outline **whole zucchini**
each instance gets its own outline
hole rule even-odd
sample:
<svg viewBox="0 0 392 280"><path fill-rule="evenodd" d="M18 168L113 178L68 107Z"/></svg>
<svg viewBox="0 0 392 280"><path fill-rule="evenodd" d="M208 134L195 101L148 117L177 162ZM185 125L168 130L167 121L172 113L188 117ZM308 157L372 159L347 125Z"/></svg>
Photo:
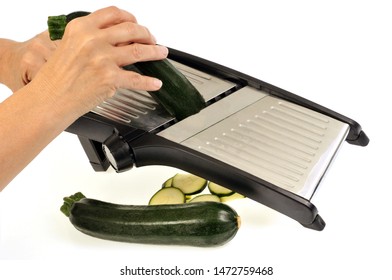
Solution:
<svg viewBox="0 0 392 280"><path fill-rule="evenodd" d="M127 70L134 70L143 75L154 77L162 81L162 87L157 91L149 91L149 94L160 104L161 104L168 113L179 121L187 117L197 113L206 106L204 98L200 93L179 70L176 69L168 59L163 59L163 60L140 62L122 67ZM81 16L85 16L89 14L89 12L78 11L67 15L49 16L47 22L49 33L51 40L57 40L62 38L67 24L73 19Z"/></svg>
<svg viewBox="0 0 392 280"><path fill-rule="evenodd" d="M120 205L87 198L82 193L77 193L65 198L61 210L69 219L75 228L88 235L99 238L109 240L136 243L174 245L183 245L204 247L224 245L236 235L240 225L240 219L236 212L228 205L216 202L205 202L185 204L165 205Z"/></svg>

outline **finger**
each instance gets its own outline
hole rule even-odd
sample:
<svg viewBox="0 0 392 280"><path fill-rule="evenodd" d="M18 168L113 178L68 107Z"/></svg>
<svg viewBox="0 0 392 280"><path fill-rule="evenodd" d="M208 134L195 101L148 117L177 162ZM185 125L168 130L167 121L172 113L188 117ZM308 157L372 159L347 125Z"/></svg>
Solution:
<svg viewBox="0 0 392 280"><path fill-rule="evenodd" d="M118 77L118 88L123 88L133 90L156 91L160 89L162 85L162 83L159 79L147 76L140 75L140 74L133 71L121 70L120 69L120 74L116 77Z"/></svg>
<svg viewBox="0 0 392 280"><path fill-rule="evenodd" d="M132 14L126 11L125 11L113 6L105 8L96 11L87 16L96 26L100 28L104 28L123 22L130 22L137 23L136 17Z"/></svg>
<svg viewBox="0 0 392 280"><path fill-rule="evenodd" d="M107 39L110 44L115 45L127 44L137 42L135 43L152 44L156 44L155 37L151 33L148 28L145 27L132 22L122 22L124 23L117 24L103 30L104 33Z"/></svg>
<svg viewBox="0 0 392 280"><path fill-rule="evenodd" d="M135 43L127 46L116 47L114 51L116 52L114 58L118 66L123 66L143 61L160 60L166 58L168 54L168 50L166 47L158 45L148 45Z"/></svg>

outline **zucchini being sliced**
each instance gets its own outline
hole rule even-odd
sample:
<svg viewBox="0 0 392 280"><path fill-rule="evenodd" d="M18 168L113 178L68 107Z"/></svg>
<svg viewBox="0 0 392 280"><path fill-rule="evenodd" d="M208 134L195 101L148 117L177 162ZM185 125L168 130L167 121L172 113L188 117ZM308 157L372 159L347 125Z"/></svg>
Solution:
<svg viewBox="0 0 392 280"><path fill-rule="evenodd" d="M141 74L158 78L163 82L162 87L157 91L150 91L149 94L173 116L179 121L197 113L206 106L205 102L202 96L199 92L180 71L175 68L168 59L165 59L157 61L139 62L133 65Z"/></svg>
<svg viewBox="0 0 392 280"><path fill-rule="evenodd" d="M172 183L172 187L174 187L179 189L186 195L191 195L196 194L201 192L206 188L207 184L207 180L198 176L192 174L182 173L177 173L173 178Z"/></svg>
<svg viewBox="0 0 392 280"><path fill-rule="evenodd" d="M160 104L165 108L168 113L179 121L185 118L197 113L206 106L205 100L201 94L179 70L176 69L168 59L163 59L163 60L140 62L122 68L129 70L135 70L143 75L154 77L160 79L163 83L161 87L158 91L150 91L149 94ZM75 12L68 15L53 16L49 16L47 22L49 33L51 40L57 40L62 38L67 24L74 18L88 15L90 12Z"/></svg>
<svg viewBox="0 0 392 280"><path fill-rule="evenodd" d="M159 190L153 195L149 202L149 205L173 204L178 204L185 203L185 196L183 192L180 189L172 187L167 187Z"/></svg>
<svg viewBox="0 0 392 280"><path fill-rule="evenodd" d="M240 219L236 211L227 205L221 203L209 202L192 203L171 205L162 205L146 206L120 205L87 198L81 192L65 198L61 211L67 216L74 227L81 232L94 237L109 240L125 242L150 244L183 245L203 247L218 246L225 244L235 236L240 226Z"/></svg>

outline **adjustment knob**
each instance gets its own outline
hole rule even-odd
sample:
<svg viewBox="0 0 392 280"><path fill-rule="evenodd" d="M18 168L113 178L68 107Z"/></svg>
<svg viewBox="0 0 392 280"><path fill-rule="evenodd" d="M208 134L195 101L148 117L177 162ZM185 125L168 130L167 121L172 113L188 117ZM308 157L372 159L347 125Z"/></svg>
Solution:
<svg viewBox="0 0 392 280"><path fill-rule="evenodd" d="M118 172L126 171L132 168L134 164L134 162L131 150L128 144L122 138L118 133L113 133L103 144L103 150L112 167Z"/></svg>

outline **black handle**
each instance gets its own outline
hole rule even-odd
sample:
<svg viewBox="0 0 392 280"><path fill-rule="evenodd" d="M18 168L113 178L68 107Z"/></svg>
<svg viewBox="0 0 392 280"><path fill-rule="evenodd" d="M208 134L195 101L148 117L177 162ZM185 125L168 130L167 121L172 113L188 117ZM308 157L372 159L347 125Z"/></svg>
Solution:
<svg viewBox="0 0 392 280"><path fill-rule="evenodd" d="M316 207L306 199L272 184L271 183L225 163L189 148L166 139L154 134L147 133L138 138L128 142L132 150L135 164L137 167L151 165L162 165L175 167L207 179L216 183L220 184L263 204L297 221L306 227L317 230L321 230L326 226L324 222L318 214Z"/></svg>

